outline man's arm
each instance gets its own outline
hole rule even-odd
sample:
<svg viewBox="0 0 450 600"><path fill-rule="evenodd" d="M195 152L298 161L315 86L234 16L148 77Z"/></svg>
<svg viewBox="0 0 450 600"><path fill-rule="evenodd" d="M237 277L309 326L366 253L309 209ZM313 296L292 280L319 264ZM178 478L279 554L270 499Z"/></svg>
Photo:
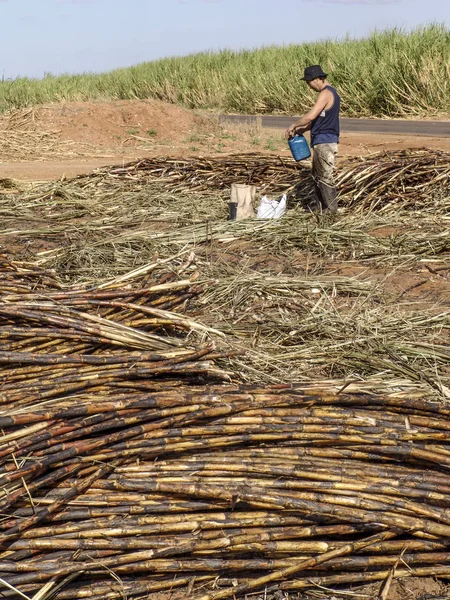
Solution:
<svg viewBox="0 0 450 600"><path fill-rule="evenodd" d="M298 133L302 133L309 130L311 127L312 121L317 118L329 103L332 95L329 90L323 90L319 95L313 108L309 112L302 116L299 120L286 130L286 137L289 138Z"/></svg>

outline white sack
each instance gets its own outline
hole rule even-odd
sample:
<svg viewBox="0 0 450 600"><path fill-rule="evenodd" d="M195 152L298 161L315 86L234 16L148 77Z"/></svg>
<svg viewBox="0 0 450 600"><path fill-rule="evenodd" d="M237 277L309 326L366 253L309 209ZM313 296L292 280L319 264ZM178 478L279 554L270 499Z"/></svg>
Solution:
<svg viewBox="0 0 450 600"><path fill-rule="evenodd" d="M284 194L280 201L272 200L265 196L262 197L257 213L257 219L266 219L279 218L284 215L286 211L287 198Z"/></svg>

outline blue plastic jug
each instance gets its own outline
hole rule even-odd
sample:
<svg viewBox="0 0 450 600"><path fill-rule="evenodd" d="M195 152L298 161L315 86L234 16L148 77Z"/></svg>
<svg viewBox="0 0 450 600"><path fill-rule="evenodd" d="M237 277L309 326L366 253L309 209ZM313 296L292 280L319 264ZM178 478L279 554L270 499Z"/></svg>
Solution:
<svg viewBox="0 0 450 600"><path fill-rule="evenodd" d="M312 155L307 141L304 136L300 134L301 135L296 135L288 140L288 141L293 157L296 161L300 161L308 158Z"/></svg>

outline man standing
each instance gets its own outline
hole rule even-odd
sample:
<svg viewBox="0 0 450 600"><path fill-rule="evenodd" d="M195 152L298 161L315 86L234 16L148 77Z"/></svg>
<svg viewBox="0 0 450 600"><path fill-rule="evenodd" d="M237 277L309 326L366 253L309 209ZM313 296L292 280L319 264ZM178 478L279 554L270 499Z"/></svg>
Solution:
<svg viewBox="0 0 450 600"><path fill-rule="evenodd" d="M314 179L318 203L314 208L331 213L337 213L337 193L334 175L335 160L338 150L340 127L339 122L340 98L337 92L328 82L327 75L318 64L306 68L302 79L307 82L308 86L319 94L318 98L313 108L303 116L286 131L286 136L290 138L297 133L302 133L311 130L311 145L313 149L312 174Z"/></svg>

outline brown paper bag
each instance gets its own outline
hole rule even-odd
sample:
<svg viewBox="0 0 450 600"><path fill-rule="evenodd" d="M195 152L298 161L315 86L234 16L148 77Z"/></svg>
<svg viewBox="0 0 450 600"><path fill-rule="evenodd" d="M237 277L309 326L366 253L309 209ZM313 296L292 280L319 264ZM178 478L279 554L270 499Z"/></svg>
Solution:
<svg viewBox="0 0 450 600"><path fill-rule="evenodd" d="M237 204L236 220L242 220L256 217L254 212L253 203L256 197L256 186L241 184L232 184L231 189L231 202Z"/></svg>

